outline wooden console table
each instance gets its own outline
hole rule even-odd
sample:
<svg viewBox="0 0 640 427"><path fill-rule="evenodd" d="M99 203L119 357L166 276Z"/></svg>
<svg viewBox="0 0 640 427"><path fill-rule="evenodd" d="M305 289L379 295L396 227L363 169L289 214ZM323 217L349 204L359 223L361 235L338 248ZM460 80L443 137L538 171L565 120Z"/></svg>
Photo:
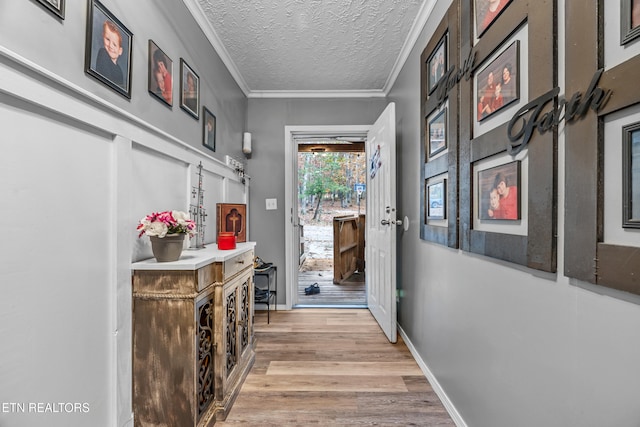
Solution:
<svg viewBox="0 0 640 427"><path fill-rule="evenodd" d="M214 246L198 250L184 250L179 261L159 263L152 259L132 264L133 276L133 401L135 426L180 426L207 427L226 417L255 359L253 339L253 263L255 242L239 243L235 250L219 250Z"/></svg>

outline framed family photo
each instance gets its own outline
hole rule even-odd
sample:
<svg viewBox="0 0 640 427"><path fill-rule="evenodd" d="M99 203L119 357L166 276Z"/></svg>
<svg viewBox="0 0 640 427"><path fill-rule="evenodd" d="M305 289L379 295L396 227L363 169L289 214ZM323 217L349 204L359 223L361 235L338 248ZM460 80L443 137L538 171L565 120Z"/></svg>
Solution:
<svg viewBox="0 0 640 427"><path fill-rule="evenodd" d="M636 39L640 36L640 0L621 0L621 40L620 44L623 45L628 43Z"/></svg>
<svg viewBox="0 0 640 427"><path fill-rule="evenodd" d="M427 219L446 219L446 179L429 185L427 185Z"/></svg>
<svg viewBox="0 0 640 427"><path fill-rule="evenodd" d="M151 40L149 40L148 53L148 91L158 99L169 106L173 105L172 99L173 89L173 61Z"/></svg>
<svg viewBox="0 0 640 427"><path fill-rule="evenodd" d="M427 149L428 157L430 158L446 149L447 147L446 129L447 123L447 108L444 108L432 119L428 122L428 142Z"/></svg>
<svg viewBox="0 0 640 427"><path fill-rule="evenodd" d="M426 64L427 70L427 86L429 94L433 92L441 78L443 77L447 68L447 35L445 34L436 47L428 59Z"/></svg>
<svg viewBox="0 0 640 427"><path fill-rule="evenodd" d="M65 17L65 4L66 0L38 0L38 2L44 6L48 10L63 20Z"/></svg>
<svg viewBox="0 0 640 427"><path fill-rule="evenodd" d="M518 220L521 218L520 207L520 161L514 161L502 165L479 171L478 174L478 205L479 209L478 216L480 220Z"/></svg>
<svg viewBox="0 0 640 427"><path fill-rule="evenodd" d="M623 228L640 228L640 122L639 122L623 127L623 162L622 166L623 172Z"/></svg>
<svg viewBox="0 0 640 427"><path fill-rule="evenodd" d="M511 1L512 0L474 0L474 4L476 27L476 34L478 38L486 31L502 12Z"/></svg>
<svg viewBox="0 0 640 427"><path fill-rule="evenodd" d="M181 88L180 95L180 107L192 116L197 120L199 119L199 106L200 102L199 97L199 77L195 72L186 62L182 57L180 60L180 84Z"/></svg>
<svg viewBox="0 0 640 427"><path fill-rule="evenodd" d="M131 57L133 34L110 12L97 0L89 1L85 60L85 72L98 80L126 98L131 98Z"/></svg>
<svg viewBox="0 0 640 427"><path fill-rule="evenodd" d="M476 86L477 112L477 121L479 122L485 119L518 100L520 96L519 59L519 42L517 39L476 75L475 88Z"/></svg>
<svg viewBox="0 0 640 427"><path fill-rule="evenodd" d="M207 108L203 106L203 145L209 149L215 152L216 148L216 117Z"/></svg>

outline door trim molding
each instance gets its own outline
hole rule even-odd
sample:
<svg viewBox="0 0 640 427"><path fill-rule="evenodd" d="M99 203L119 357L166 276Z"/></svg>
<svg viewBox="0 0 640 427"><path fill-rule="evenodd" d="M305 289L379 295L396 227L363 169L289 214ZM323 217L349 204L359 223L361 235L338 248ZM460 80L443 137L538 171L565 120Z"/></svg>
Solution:
<svg viewBox="0 0 640 427"><path fill-rule="evenodd" d="M296 251L295 239L296 237L293 231L293 209L297 210L296 192L297 182L297 154L297 143L294 137L298 134L325 136L344 133L362 133L366 135L372 125L300 125L298 126L285 126L285 213L284 217L285 225L285 272L286 294L286 309L291 309L297 302L298 262L299 257Z"/></svg>

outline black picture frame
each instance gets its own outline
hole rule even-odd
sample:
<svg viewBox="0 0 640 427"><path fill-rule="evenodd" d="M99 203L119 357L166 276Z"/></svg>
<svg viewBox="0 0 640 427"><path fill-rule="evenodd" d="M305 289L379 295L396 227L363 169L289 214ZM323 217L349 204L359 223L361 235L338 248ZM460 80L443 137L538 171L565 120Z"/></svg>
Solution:
<svg viewBox="0 0 640 427"><path fill-rule="evenodd" d="M479 123L484 120L520 99L520 44L519 40L515 40L501 53L480 71L476 74L475 85L476 91L477 115L476 119Z"/></svg>
<svg viewBox="0 0 640 427"><path fill-rule="evenodd" d="M511 161L511 162L478 171L477 175L478 189L478 218L481 220L494 220L515 221L521 219L521 170L520 161Z"/></svg>
<svg viewBox="0 0 640 427"><path fill-rule="evenodd" d="M511 0L474 0L474 6L476 26L476 34L479 39L483 34L495 21L511 2ZM491 3L495 4L495 9L491 11Z"/></svg>
<svg viewBox="0 0 640 427"><path fill-rule="evenodd" d="M431 94L435 89L447 70L448 65L447 44L447 34L445 33L428 59L426 64L428 93Z"/></svg>
<svg viewBox="0 0 640 427"><path fill-rule="evenodd" d="M216 127L217 129L216 117L207 107L203 106L203 145L207 148L215 152L216 150Z"/></svg>
<svg viewBox="0 0 640 427"><path fill-rule="evenodd" d="M148 91L159 100L170 107L173 105L173 62L166 54L163 50L159 48L153 40L149 39L148 44Z"/></svg>
<svg viewBox="0 0 640 427"><path fill-rule="evenodd" d="M446 219L447 196L446 183L446 179L442 179L441 181L435 182L426 186L426 196L425 198L427 202L426 210L427 214L427 219L432 220L442 220Z"/></svg>
<svg viewBox="0 0 640 427"><path fill-rule="evenodd" d="M87 24L85 58L85 72L126 98L131 99L131 71L133 35L108 9L97 0L89 0ZM115 56L116 63L112 62Z"/></svg>
<svg viewBox="0 0 640 427"><path fill-rule="evenodd" d="M428 128L427 134L428 138L426 151L428 154L428 159L433 157L437 154L447 149L447 108L445 107L432 118L428 123L427 130Z"/></svg>
<svg viewBox="0 0 640 427"><path fill-rule="evenodd" d="M621 0L621 15L620 22L621 36L620 45L625 45L637 39L640 35L640 0Z"/></svg>
<svg viewBox="0 0 640 427"><path fill-rule="evenodd" d="M623 228L640 228L640 122L638 122L623 127L623 142L622 165L623 176L622 183L623 219L622 224Z"/></svg>
<svg viewBox="0 0 640 427"><path fill-rule="evenodd" d="M199 76L187 63L183 58L180 58L180 107L198 121L199 119L200 98L199 95Z"/></svg>
<svg viewBox="0 0 640 427"><path fill-rule="evenodd" d="M63 20L65 19L65 6L66 0L36 0L49 11L58 17Z"/></svg>

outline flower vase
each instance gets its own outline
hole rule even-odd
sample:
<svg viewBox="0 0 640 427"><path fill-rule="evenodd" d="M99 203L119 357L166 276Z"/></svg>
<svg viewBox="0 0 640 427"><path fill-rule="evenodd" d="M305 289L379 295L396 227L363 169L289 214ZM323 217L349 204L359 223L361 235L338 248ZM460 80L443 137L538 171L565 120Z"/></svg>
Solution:
<svg viewBox="0 0 640 427"><path fill-rule="evenodd" d="M183 245L185 234L171 234L162 238L155 236L149 236L151 241L152 251L154 256L158 262L166 262L177 261L180 257L183 249Z"/></svg>

